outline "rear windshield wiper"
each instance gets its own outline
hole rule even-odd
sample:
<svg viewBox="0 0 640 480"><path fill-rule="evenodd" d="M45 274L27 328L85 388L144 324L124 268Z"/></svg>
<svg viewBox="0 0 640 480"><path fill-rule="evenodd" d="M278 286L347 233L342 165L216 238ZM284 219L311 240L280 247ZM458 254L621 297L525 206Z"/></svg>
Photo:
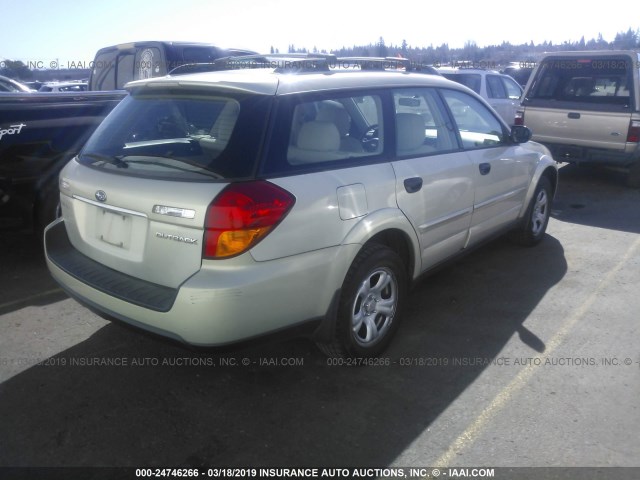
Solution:
<svg viewBox="0 0 640 480"><path fill-rule="evenodd" d="M81 154L81 158L88 158L112 164L119 168L128 168L129 165L121 157L95 153L85 153Z"/></svg>
<svg viewBox="0 0 640 480"><path fill-rule="evenodd" d="M185 159L152 155L135 155L144 158L142 159L132 159L125 161L120 159L125 165L132 164L155 165L180 171L198 174L218 179L224 178L218 174L207 169L201 164L197 162L192 162ZM195 167L195 169L182 167L178 165L168 163L159 161L160 160L168 160L174 162L178 162ZM135 157L132 155L128 155L121 158L130 157Z"/></svg>

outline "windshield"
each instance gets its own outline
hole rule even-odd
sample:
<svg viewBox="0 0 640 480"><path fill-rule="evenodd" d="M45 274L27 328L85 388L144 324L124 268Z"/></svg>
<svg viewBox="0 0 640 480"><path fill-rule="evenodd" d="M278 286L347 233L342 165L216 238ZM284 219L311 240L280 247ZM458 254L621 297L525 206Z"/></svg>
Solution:
<svg viewBox="0 0 640 480"><path fill-rule="evenodd" d="M202 180L240 178L251 176L255 167L259 145L266 120L269 98L256 96L235 97L215 94L172 92L152 93L128 96L105 120L92 136L79 156L79 161L83 164L120 174L177 180Z"/></svg>

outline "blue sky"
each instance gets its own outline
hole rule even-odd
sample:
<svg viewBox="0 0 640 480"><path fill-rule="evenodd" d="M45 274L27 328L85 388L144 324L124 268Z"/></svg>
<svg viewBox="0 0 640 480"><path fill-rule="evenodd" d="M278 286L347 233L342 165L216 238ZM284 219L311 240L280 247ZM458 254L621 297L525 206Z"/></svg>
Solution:
<svg viewBox="0 0 640 480"><path fill-rule="evenodd" d="M389 44L400 44L404 38L411 46L437 46L446 41L450 47L462 47L466 41L473 41L481 46L509 41L513 43L551 41L557 43L595 37L600 33L610 42L617 32L640 28L636 1L619 0L613 4L541 0L531 1L487 0L483 1L371 0L367 1L327 0L312 2L285 0L250 1L246 0L111 0L103 2L60 0L0 0L0 59L31 61L91 61L97 49L113 44L144 40L184 40L210 42L221 46L251 49L264 52L273 46L284 52L289 44L301 47L331 50L346 46L374 43L381 37Z"/></svg>

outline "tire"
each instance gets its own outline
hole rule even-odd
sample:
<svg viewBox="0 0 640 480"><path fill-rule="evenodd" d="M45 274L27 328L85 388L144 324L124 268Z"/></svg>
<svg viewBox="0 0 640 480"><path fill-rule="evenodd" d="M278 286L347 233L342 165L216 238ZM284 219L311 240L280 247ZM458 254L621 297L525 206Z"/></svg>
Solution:
<svg viewBox="0 0 640 480"><path fill-rule="evenodd" d="M407 270L401 259L394 251L383 245L373 244L364 247L352 264L345 278L342 289L337 314L334 335L331 342L317 345L328 357L339 358L365 358L378 356L388 345L397 329L401 316L401 310L407 290Z"/></svg>
<svg viewBox="0 0 640 480"><path fill-rule="evenodd" d="M541 242L544 237L550 216L552 199L552 188L548 177L542 176L539 181L532 199L522 223L512 234L512 239L518 244L529 247L534 246Z"/></svg>

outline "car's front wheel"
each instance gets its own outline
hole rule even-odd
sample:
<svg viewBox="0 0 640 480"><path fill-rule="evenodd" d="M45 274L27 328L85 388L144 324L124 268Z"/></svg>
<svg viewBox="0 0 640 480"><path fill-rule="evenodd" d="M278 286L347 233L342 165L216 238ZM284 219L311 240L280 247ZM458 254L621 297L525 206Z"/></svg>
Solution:
<svg viewBox="0 0 640 480"><path fill-rule="evenodd" d="M373 244L364 247L352 264L346 276L342 289L336 321L334 336L331 342L318 344L322 351L330 357L371 357L379 355L388 345L398 326L406 292L407 278L406 269L401 259L394 251L383 245Z"/></svg>
<svg viewBox="0 0 640 480"><path fill-rule="evenodd" d="M552 199L552 188L548 177L542 176L539 181L534 194L521 225L513 232L512 238L518 243L525 246L533 246L539 243L544 237L550 216Z"/></svg>

